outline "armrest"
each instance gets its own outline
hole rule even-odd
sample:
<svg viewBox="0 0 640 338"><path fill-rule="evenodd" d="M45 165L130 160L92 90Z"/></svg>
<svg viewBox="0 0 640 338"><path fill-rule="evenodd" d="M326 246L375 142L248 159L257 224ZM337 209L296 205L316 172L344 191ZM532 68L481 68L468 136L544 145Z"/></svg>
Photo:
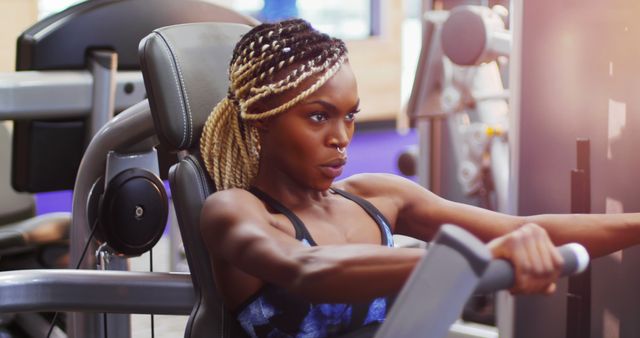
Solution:
<svg viewBox="0 0 640 338"><path fill-rule="evenodd" d="M67 212L55 212L41 215L21 221L5 225L0 227L0 250L6 247L5 241L12 237L22 245L36 245L49 243L65 239L68 239L71 220L71 213Z"/></svg>
<svg viewBox="0 0 640 338"><path fill-rule="evenodd" d="M0 120L81 118L86 116L92 111L92 92L94 81L90 72L86 71L23 71L7 73L0 73L0 103ZM145 93L142 75L139 71L121 71L116 74L116 89L115 112L121 111L144 99Z"/></svg>
<svg viewBox="0 0 640 338"><path fill-rule="evenodd" d="M61 269L59 270L27 270L0 272L0 313L13 312L31 312L54 311L159 314L188 315L191 311L195 300L190 274L116 271L77 270Z"/></svg>

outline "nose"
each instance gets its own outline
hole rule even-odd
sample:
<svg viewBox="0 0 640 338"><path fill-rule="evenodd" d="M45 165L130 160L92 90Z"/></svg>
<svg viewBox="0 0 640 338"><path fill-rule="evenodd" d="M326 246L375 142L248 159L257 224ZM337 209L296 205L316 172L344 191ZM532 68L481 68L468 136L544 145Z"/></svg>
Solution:
<svg viewBox="0 0 640 338"><path fill-rule="evenodd" d="M348 123L340 122L335 124L335 127L331 129L333 130L329 139L329 146L333 148L346 148L350 142L353 134L353 125Z"/></svg>

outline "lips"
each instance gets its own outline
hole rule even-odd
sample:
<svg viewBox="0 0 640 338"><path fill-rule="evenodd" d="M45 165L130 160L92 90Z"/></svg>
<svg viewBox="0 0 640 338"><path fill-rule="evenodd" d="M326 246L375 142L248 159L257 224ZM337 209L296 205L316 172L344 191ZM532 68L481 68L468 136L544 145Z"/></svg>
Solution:
<svg viewBox="0 0 640 338"><path fill-rule="evenodd" d="M344 166L346 163L347 158L345 157L340 157L342 158L337 158L326 163L321 166L325 166L334 167L340 166Z"/></svg>
<svg viewBox="0 0 640 338"><path fill-rule="evenodd" d="M342 158L338 158L330 161L320 166L320 170L322 171L324 175L330 178L335 178L341 175L344 167L346 163L346 157Z"/></svg>

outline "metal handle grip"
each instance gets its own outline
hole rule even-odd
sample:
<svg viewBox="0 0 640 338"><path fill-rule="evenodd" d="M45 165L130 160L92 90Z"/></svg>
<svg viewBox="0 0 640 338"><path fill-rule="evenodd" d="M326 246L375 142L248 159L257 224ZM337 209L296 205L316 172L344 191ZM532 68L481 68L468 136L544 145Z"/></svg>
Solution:
<svg viewBox="0 0 640 338"><path fill-rule="evenodd" d="M510 262L502 259L496 259L489 264L482 277L476 289L476 293L487 293L512 287L515 282L514 269ZM557 247L564 260L564 264L561 272L561 276L566 276L580 273L587 268L590 259L587 250L581 245L577 243L572 243Z"/></svg>

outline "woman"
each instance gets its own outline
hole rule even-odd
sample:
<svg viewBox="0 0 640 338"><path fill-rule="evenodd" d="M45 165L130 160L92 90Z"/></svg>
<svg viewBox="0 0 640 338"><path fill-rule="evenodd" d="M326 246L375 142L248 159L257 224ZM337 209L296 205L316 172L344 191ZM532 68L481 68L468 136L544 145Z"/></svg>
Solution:
<svg viewBox="0 0 640 338"><path fill-rule="evenodd" d="M208 198L202 212L201 229L210 253L217 282L228 308L232 310L247 333L253 337L330 337L383 321L389 306L387 299L399 291L424 251L410 248L393 248L391 233L402 234L429 241L442 223L452 223L463 227L487 242L494 256L511 260L516 270L516 285L512 291L522 293L552 293L562 260L553 245L579 240L594 255L602 255L634 243L630 232L637 232L640 224L638 215L547 215L524 217L505 215L445 200L408 180L391 175L361 174L335 183L347 160L347 148L352 137L359 103L356 82L348 61L344 42L316 31L303 20L291 20L273 24L264 24L251 29L236 45L229 69L229 95L216 106L204 127L201 150L207 169L219 191Z"/></svg>

